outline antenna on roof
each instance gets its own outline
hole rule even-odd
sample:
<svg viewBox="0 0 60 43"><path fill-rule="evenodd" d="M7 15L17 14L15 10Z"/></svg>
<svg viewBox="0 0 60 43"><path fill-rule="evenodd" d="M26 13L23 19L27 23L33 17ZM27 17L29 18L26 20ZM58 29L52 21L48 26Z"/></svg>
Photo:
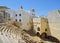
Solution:
<svg viewBox="0 0 60 43"><path fill-rule="evenodd" d="M33 7L32 12L35 12L35 9Z"/></svg>
<svg viewBox="0 0 60 43"><path fill-rule="evenodd" d="M22 5L20 8L23 9Z"/></svg>

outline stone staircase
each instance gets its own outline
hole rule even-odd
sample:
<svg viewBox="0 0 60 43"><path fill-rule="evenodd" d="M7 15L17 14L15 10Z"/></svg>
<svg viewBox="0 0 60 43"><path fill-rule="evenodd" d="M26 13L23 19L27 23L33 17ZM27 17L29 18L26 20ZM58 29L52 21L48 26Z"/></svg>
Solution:
<svg viewBox="0 0 60 43"><path fill-rule="evenodd" d="M32 34L30 34L34 32L31 31L27 32L23 31L17 27L13 25L9 24L0 24L0 43L52 43L54 42L45 41L38 37L38 36Z"/></svg>
<svg viewBox="0 0 60 43"><path fill-rule="evenodd" d="M24 39L23 41L20 34L18 31L18 28L13 26L14 25L10 26L12 25L1 24L0 27L0 43L25 43Z"/></svg>

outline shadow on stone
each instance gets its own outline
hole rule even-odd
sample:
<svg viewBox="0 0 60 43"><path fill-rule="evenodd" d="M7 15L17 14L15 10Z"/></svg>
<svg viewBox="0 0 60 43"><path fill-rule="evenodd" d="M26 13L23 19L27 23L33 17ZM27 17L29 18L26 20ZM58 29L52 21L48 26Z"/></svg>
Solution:
<svg viewBox="0 0 60 43"><path fill-rule="evenodd" d="M57 42L55 43L60 43L60 41L56 38L52 36L48 36L44 38L40 38L46 41Z"/></svg>
<svg viewBox="0 0 60 43"><path fill-rule="evenodd" d="M30 35L31 36L36 36L36 34L34 34L32 29L28 31L24 30L22 31L24 31Z"/></svg>

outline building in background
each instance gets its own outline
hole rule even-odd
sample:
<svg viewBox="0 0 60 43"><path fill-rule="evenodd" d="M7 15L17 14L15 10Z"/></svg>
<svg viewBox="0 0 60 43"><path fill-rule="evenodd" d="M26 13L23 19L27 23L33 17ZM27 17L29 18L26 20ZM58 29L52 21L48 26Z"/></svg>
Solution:
<svg viewBox="0 0 60 43"><path fill-rule="evenodd" d="M60 38L60 10L56 10L56 11L49 12L48 14L48 18L49 26L51 31L51 35L57 37L59 40Z"/></svg>
<svg viewBox="0 0 60 43"><path fill-rule="evenodd" d="M43 37L47 35L50 36L51 35L49 26L48 21L49 20L45 17L34 17L33 20L33 32L38 35L39 34Z"/></svg>
<svg viewBox="0 0 60 43"><path fill-rule="evenodd" d="M26 30L29 30L30 28L30 21L32 21L32 19L35 15L35 10L33 9L30 11L24 10L22 6L17 10L19 11L14 12L14 13L13 17L14 21L23 23L22 24L22 28Z"/></svg>
<svg viewBox="0 0 60 43"><path fill-rule="evenodd" d="M9 10L9 8L4 6L0 6L0 23L6 22L10 17L10 15L7 11Z"/></svg>

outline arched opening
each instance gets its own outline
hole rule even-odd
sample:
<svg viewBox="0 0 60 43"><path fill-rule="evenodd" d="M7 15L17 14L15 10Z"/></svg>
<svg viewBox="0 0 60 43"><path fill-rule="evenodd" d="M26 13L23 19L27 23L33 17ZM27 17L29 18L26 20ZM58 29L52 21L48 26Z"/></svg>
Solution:
<svg viewBox="0 0 60 43"><path fill-rule="evenodd" d="M47 33L43 32L45 33L43 33L39 36L42 38L46 38L47 37Z"/></svg>
<svg viewBox="0 0 60 43"><path fill-rule="evenodd" d="M36 35L40 37L40 35L38 31Z"/></svg>
<svg viewBox="0 0 60 43"><path fill-rule="evenodd" d="M40 27L37 27L37 30L40 31Z"/></svg>

